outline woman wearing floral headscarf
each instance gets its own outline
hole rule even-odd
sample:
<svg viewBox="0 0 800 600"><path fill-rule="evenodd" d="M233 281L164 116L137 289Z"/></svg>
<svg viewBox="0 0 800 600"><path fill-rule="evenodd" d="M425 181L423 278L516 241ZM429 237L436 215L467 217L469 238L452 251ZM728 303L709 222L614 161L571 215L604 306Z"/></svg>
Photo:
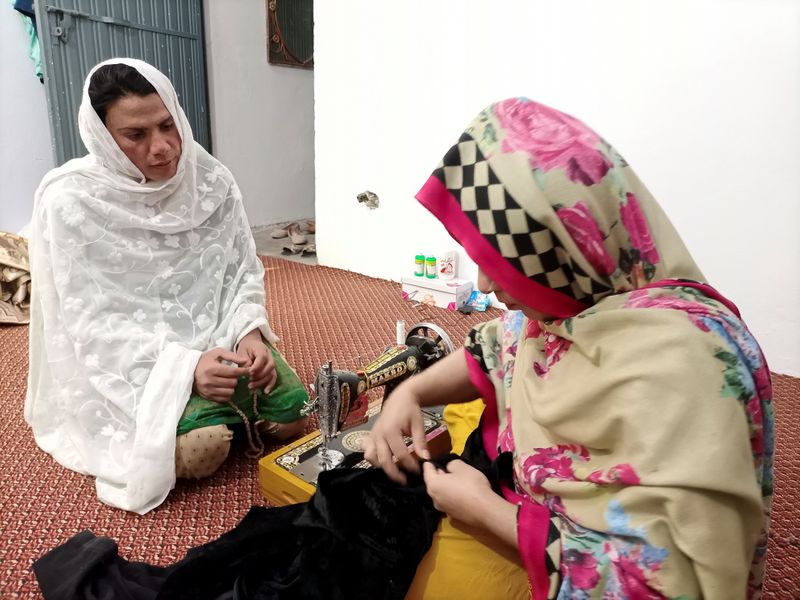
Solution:
<svg viewBox="0 0 800 600"><path fill-rule="evenodd" d="M151 65L134 59L113 59L97 65L87 77L79 113L80 134L89 154L48 173L36 193L31 242L33 296L31 304L30 365L25 414L39 446L64 466L95 477L98 498L111 505L142 514L161 504L179 477L204 477L213 473L227 457L232 434L227 425L244 422L253 449L260 450L260 430L282 439L302 431L305 422L299 412L308 396L294 372L272 345L277 339L266 319L263 266L257 257L238 188L230 172L193 140L191 129L170 80Z"/></svg>
<svg viewBox="0 0 800 600"><path fill-rule="evenodd" d="M490 459L508 457L514 472L499 496L481 473L458 460L445 472L426 462L422 469L433 502L449 516L421 567L409 597L511 597L531 591L533 598L758 598L762 584L772 486L773 420L769 371L761 351L733 305L710 287L659 206L622 157L591 129L571 116L523 98L493 104L479 114L416 196L437 217L479 266L479 288L494 293L511 311L471 331L465 347L394 390L366 445L367 458L401 482L403 470L420 470L403 445L402 434L411 435L420 456L427 457L419 407L463 403L480 396L486 404L476 435L471 438Z"/></svg>

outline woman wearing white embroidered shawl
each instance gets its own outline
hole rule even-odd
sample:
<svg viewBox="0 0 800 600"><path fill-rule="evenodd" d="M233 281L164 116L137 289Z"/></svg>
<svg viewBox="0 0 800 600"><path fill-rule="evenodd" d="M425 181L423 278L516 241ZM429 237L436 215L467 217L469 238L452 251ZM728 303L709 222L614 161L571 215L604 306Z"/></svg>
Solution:
<svg viewBox="0 0 800 600"><path fill-rule="evenodd" d="M260 445L259 430L283 439L303 430L300 409L308 396L298 378L272 345L277 339L267 321L262 265L257 257L238 188L229 171L194 141L190 127L169 79L151 65L134 59L113 59L96 66L86 79L79 115L80 134L90 154L47 173L36 194L31 241L33 292L30 337L30 369L25 414L39 446L66 467L95 477L98 498L113 506L143 514L162 503L177 477L203 477L212 474L226 458L232 434L227 425L244 422L252 445Z"/></svg>

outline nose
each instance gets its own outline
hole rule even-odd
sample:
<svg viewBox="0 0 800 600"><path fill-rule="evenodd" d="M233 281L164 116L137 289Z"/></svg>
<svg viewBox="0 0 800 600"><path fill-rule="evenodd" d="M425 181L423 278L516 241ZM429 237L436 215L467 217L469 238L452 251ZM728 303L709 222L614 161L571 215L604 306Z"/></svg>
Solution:
<svg viewBox="0 0 800 600"><path fill-rule="evenodd" d="M162 156L167 154L170 149L170 145L165 135L160 132L156 132L152 137L150 150L152 155L157 156Z"/></svg>
<svg viewBox="0 0 800 600"><path fill-rule="evenodd" d="M496 291L497 287L494 281L490 278L481 270L479 270L478 275L478 288L482 293L487 294L491 293Z"/></svg>

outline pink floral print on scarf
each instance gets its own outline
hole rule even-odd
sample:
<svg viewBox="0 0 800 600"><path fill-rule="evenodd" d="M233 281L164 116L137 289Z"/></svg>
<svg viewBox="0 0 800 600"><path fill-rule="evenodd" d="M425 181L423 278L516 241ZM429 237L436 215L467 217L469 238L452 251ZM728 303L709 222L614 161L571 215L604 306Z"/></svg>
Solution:
<svg viewBox="0 0 800 600"><path fill-rule="evenodd" d="M608 159L597 149L602 140L596 133L575 118L540 104L517 98L503 101L494 105L495 114L506 133L502 147L504 152L522 151L531 154L531 167L540 169L546 172L555 169L564 169L570 180L588 185L599 182L612 166Z"/></svg>

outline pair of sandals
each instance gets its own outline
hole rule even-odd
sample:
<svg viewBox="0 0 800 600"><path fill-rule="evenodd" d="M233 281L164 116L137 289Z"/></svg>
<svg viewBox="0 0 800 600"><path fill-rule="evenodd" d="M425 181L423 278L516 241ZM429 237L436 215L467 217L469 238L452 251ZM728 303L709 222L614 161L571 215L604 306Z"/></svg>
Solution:
<svg viewBox="0 0 800 600"><path fill-rule="evenodd" d="M301 230L300 224L296 222L293 222L282 228L278 228L272 231L269 235L274 239L288 238L291 242L293 246L300 246L308 243L307 235ZM310 234L315 234L315 220L309 220L305 222L306 232Z"/></svg>
<svg viewBox="0 0 800 600"><path fill-rule="evenodd" d="M284 246L281 252L284 255L291 255L312 256L316 256L316 249L315 244L310 244L306 245L300 245Z"/></svg>

